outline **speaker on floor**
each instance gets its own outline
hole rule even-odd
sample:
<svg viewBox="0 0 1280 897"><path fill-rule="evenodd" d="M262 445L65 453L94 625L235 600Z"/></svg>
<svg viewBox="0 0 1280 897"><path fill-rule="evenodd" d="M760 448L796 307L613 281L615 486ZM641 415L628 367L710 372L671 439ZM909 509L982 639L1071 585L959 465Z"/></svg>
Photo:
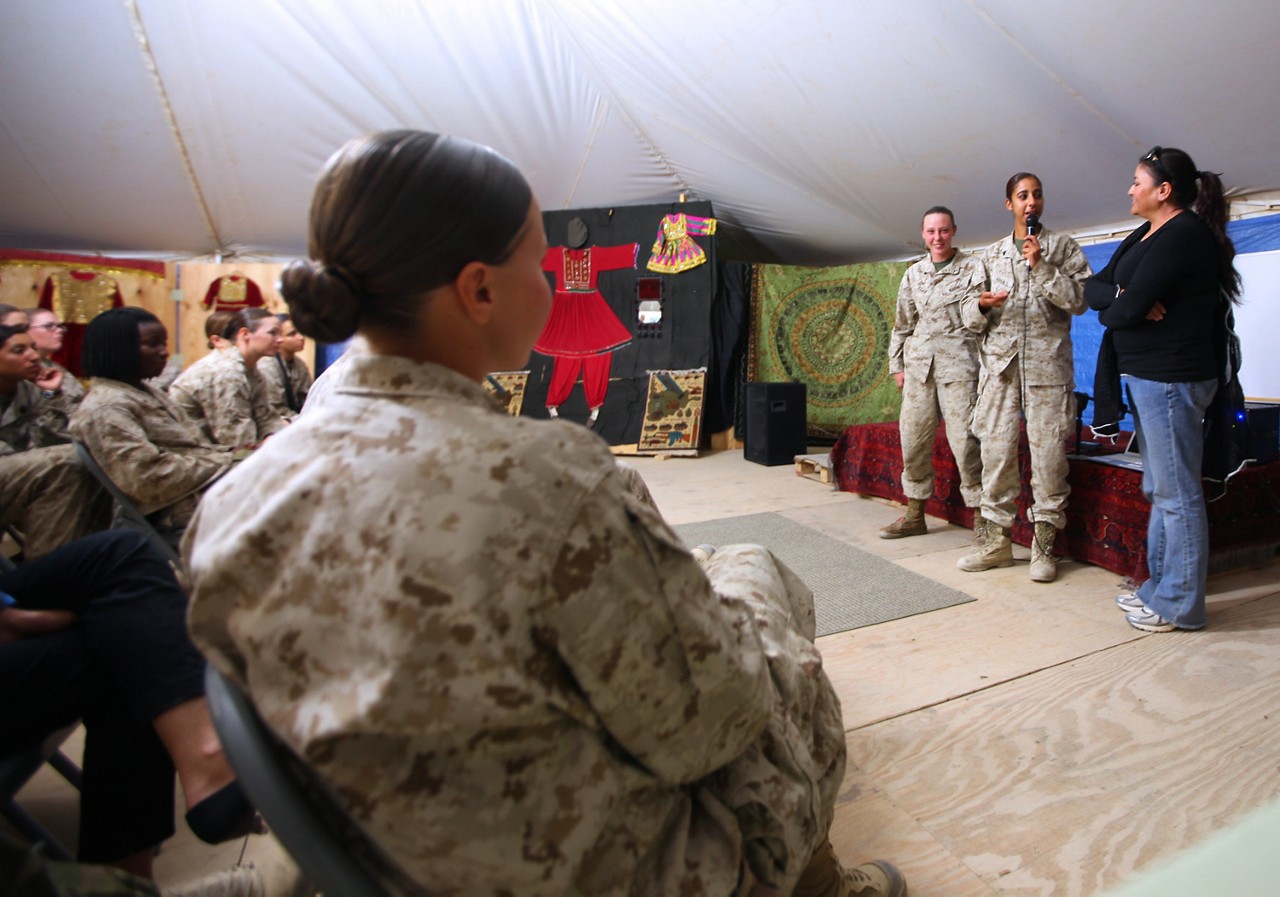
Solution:
<svg viewBox="0 0 1280 897"><path fill-rule="evenodd" d="M1245 411L1247 418L1250 446L1250 456L1258 463L1266 463L1277 460L1280 455L1280 404L1257 402L1245 402Z"/></svg>
<svg viewBox="0 0 1280 897"><path fill-rule="evenodd" d="M767 466L774 466L793 463L795 456L807 452L807 438L806 385L802 383L780 383L750 382L745 387L745 420L746 426L744 456L747 460Z"/></svg>

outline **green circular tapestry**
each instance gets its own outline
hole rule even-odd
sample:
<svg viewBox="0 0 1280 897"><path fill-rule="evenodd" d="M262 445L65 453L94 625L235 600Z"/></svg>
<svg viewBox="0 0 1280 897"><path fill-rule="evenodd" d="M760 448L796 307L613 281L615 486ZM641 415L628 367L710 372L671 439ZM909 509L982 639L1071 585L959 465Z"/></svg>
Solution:
<svg viewBox="0 0 1280 897"><path fill-rule="evenodd" d="M897 287L908 263L879 263L820 269L761 265L757 270L755 298L754 380L770 382L803 382L807 385L808 423L811 432L822 430L838 432L850 424L897 419L901 396L888 372L887 358L895 311Z"/></svg>

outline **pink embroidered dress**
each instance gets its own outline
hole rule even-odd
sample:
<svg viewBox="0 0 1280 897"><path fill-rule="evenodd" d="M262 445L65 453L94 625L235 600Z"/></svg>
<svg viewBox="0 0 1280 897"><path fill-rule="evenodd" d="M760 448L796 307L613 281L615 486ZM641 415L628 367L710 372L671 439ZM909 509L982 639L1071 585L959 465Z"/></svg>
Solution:
<svg viewBox="0 0 1280 897"><path fill-rule="evenodd" d="M649 270L669 274L680 273L706 263L705 251L689 235L715 235L717 219L685 215L684 213L675 213L663 217L647 266Z"/></svg>

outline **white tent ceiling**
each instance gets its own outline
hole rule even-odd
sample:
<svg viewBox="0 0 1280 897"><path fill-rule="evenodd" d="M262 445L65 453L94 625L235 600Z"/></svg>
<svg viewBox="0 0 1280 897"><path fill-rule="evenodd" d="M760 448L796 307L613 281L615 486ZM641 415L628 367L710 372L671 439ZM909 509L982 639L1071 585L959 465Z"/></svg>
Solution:
<svg viewBox="0 0 1280 897"><path fill-rule="evenodd" d="M1280 188L1280 120L1272 94L1280 8L1273 3L1079 0L1068 5L989 0L393 0L4 0L0 8L0 246L171 255L300 255L312 179L331 151L355 134L394 126L452 132L496 147L525 170L544 209L673 201L680 192L712 201L719 217L744 229L768 255L788 262L818 264L903 256L919 243L919 213L936 202L952 206L959 218L961 242L975 245L1008 230L1003 181L1024 167L1044 176L1049 226L1073 231L1116 222L1127 228L1127 188L1135 159L1153 143L1182 146L1238 193Z"/></svg>

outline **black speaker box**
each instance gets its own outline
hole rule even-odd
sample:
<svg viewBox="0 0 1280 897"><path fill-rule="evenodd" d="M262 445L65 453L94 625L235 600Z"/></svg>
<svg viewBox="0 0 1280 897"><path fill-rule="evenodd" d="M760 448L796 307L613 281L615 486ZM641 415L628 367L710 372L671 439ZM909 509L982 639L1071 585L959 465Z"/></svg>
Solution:
<svg viewBox="0 0 1280 897"><path fill-rule="evenodd" d="M775 466L793 463L795 456L807 453L807 439L806 385L802 383L778 383L752 382L745 386L745 422L746 426L744 456L747 460L767 466Z"/></svg>
<svg viewBox="0 0 1280 897"><path fill-rule="evenodd" d="M1245 406L1250 442L1250 456L1260 463L1266 463L1277 460L1280 455L1280 404L1253 402L1246 402Z"/></svg>

